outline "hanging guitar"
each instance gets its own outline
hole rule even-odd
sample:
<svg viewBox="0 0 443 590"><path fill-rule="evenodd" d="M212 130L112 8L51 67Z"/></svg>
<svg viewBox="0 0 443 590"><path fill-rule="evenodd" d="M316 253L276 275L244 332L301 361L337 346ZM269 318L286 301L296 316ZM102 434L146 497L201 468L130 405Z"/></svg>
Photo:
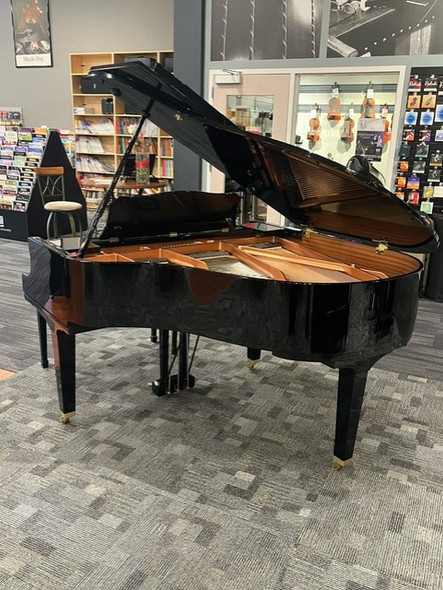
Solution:
<svg viewBox="0 0 443 590"><path fill-rule="evenodd" d="M315 143L320 140L320 121L319 119L320 109L316 103L313 110L313 116L310 118L309 123L310 128L307 134L307 138L310 142Z"/></svg>
<svg viewBox="0 0 443 590"><path fill-rule="evenodd" d="M341 118L340 108L339 89L339 85L335 82L332 88L332 96L329 101L329 111L327 114L327 119L330 121L339 121Z"/></svg>
<svg viewBox="0 0 443 590"><path fill-rule="evenodd" d="M375 111L374 109L375 105L375 101L373 97L373 87L372 82L369 82L368 86L366 89L362 103L361 114L362 118L375 118Z"/></svg>

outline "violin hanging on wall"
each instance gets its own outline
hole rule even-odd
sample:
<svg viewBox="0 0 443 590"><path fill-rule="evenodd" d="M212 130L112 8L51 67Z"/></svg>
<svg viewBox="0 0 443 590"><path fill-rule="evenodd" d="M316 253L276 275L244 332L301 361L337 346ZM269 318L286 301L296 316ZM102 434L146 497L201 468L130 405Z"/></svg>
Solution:
<svg viewBox="0 0 443 590"><path fill-rule="evenodd" d="M321 111L318 105L319 104L315 104L312 111L312 115L309 121L309 126L310 126L309 130L307 134L307 138L310 142L314 144L319 141L320 137L320 123L319 116Z"/></svg>
<svg viewBox="0 0 443 590"><path fill-rule="evenodd" d="M384 121L384 127L383 144L385 145L389 142L391 138L392 120L392 118L390 123L387 117L388 117L389 112L389 108L387 103L385 103L382 108L381 111L381 117Z"/></svg>
<svg viewBox="0 0 443 590"><path fill-rule="evenodd" d="M341 140L347 143L351 143L354 139L354 135L353 130L355 123L354 118L353 120L349 114L345 118L342 127L340 131L340 136Z"/></svg>
<svg viewBox="0 0 443 590"><path fill-rule="evenodd" d="M342 116L340 112L339 86L336 82L335 82L332 88L332 96L329 100L329 111L327 114L327 119L330 121L339 121Z"/></svg>
<svg viewBox="0 0 443 590"><path fill-rule="evenodd" d="M373 95L373 86L370 81L364 93L364 97L362 102L361 115L364 118L375 118L375 111L374 109L375 105L375 101Z"/></svg>

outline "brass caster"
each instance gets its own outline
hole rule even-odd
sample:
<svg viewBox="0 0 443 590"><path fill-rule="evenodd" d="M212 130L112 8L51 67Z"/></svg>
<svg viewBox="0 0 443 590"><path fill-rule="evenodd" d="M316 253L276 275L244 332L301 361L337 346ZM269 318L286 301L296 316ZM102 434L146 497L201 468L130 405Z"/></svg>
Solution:
<svg viewBox="0 0 443 590"><path fill-rule="evenodd" d="M338 471L345 467L352 466L354 462L353 458L348 459L343 461L337 457L334 456L333 459L332 466L335 471Z"/></svg>
<svg viewBox="0 0 443 590"><path fill-rule="evenodd" d="M256 365L257 363L258 365L259 360L254 360L248 359L246 365L249 370L253 370Z"/></svg>
<svg viewBox="0 0 443 590"><path fill-rule="evenodd" d="M67 424L69 423L71 418L74 416L76 412L71 412L67 413L61 413L59 417L59 422L63 424Z"/></svg>

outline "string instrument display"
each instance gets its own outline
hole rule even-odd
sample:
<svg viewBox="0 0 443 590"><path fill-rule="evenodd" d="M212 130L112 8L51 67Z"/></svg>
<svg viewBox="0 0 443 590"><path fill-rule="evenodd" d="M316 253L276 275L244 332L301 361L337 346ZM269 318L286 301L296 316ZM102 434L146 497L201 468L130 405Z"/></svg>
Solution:
<svg viewBox="0 0 443 590"><path fill-rule="evenodd" d="M320 122L319 118L320 110L318 106L319 105L315 105L313 111L313 115L309 121L309 130L307 134L307 138L310 142L315 143L319 141L320 137Z"/></svg>
<svg viewBox="0 0 443 590"><path fill-rule="evenodd" d="M373 97L373 87L370 81L369 84L365 92L364 97L362 102L361 115L364 118L375 118L375 111L374 109L375 105L375 101Z"/></svg>
<svg viewBox="0 0 443 590"><path fill-rule="evenodd" d="M329 111L327 114L327 119L331 121L339 121L342 116L340 112L339 86L335 82L332 91L332 96L329 100Z"/></svg>

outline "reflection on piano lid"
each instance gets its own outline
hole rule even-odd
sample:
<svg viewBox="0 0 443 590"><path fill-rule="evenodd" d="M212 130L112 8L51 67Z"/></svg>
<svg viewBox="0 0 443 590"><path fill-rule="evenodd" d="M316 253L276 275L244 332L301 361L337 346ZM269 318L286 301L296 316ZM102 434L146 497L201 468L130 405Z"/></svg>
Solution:
<svg viewBox="0 0 443 590"><path fill-rule="evenodd" d="M369 176L364 177L335 162L286 143L249 133L240 129L151 58L118 65L106 65L93 67L82 83L85 91L100 93L111 93L142 113L146 113L155 124L236 181L242 188L254 194L297 226L308 226L318 231L368 242L387 242L390 248L412 251L432 251L436 246L436 236L427 220Z"/></svg>

